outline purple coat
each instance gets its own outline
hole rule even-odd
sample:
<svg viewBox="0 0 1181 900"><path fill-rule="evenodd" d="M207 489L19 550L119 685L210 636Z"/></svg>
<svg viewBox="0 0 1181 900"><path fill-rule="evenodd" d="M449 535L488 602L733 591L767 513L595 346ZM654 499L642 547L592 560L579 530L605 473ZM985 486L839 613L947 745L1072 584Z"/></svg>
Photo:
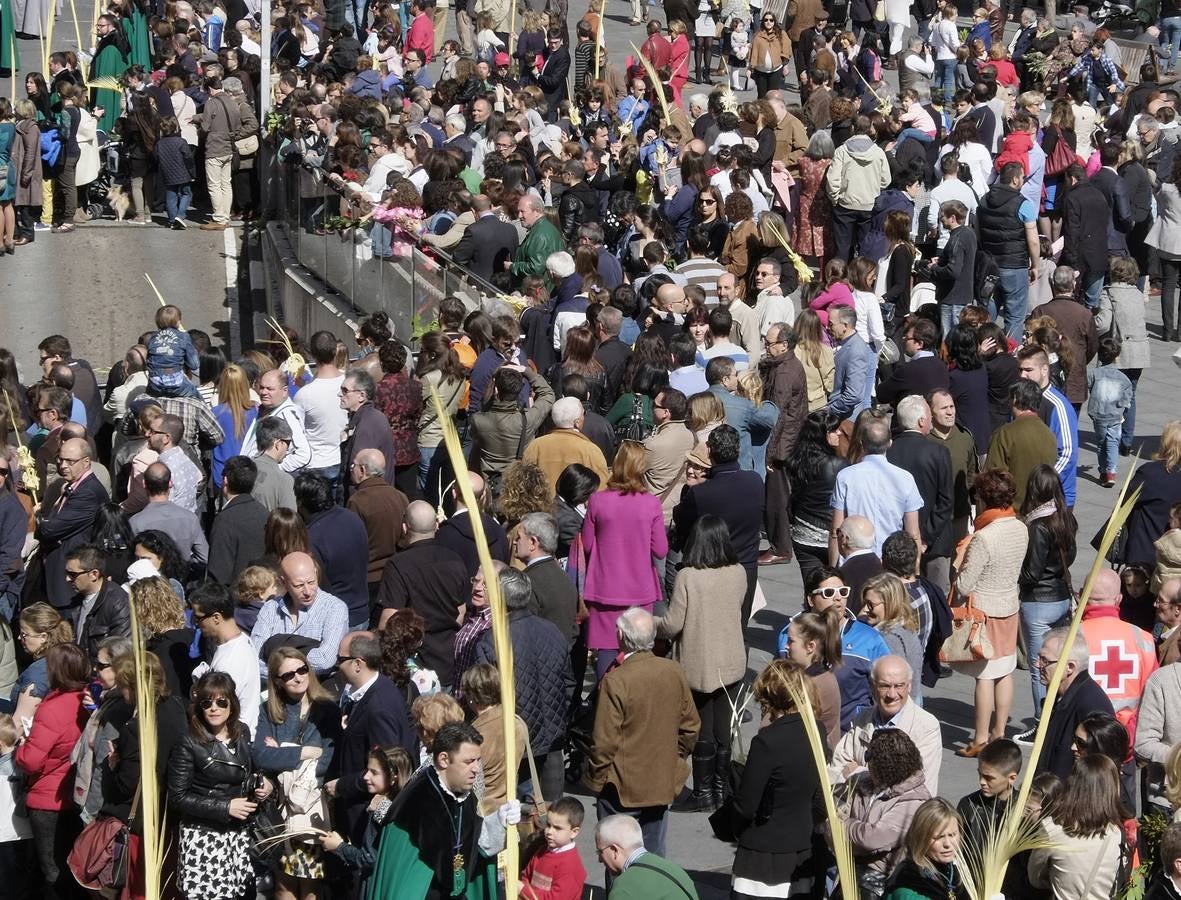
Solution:
<svg viewBox="0 0 1181 900"><path fill-rule="evenodd" d="M665 558L669 549L660 499L649 493L622 494L611 489L593 494L589 499L581 535L588 558L584 595L590 615L588 623L588 646L593 649L611 649L616 647L615 621L628 607L641 606L650 610L662 594L653 558Z"/></svg>

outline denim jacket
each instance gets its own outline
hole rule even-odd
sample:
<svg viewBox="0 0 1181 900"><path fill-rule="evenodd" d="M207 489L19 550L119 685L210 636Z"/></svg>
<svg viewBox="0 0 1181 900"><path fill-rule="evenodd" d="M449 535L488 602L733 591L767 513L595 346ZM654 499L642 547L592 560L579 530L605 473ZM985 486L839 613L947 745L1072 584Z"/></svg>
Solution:
<svg viewBox="0 0 1181 900"><path fill-rule="evenodd" d="M185 367L195 374L200 366L198 355L189 335L177 329L167 328L158 331L149 339L147 365L149 377L179 372Z"/></svg>
<svg viewBox="0 0 1181 900"><path fill-rule="evenodd" d="M1117 424L1122 421L1124 412L1132 403L1134 391L1131 381L1114 363L1093 368L1088 374L1088 413L1096 426Z"/></svg>

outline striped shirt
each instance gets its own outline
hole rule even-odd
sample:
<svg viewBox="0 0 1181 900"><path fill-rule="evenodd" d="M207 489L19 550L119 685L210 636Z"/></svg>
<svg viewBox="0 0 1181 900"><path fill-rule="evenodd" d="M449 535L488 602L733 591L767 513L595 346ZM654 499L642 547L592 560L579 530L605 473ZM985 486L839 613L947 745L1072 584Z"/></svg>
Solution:
<svg viewBox="0 0 1181 900"><path fill-rule="evenodd" d="M719 278L728 271L716 261L706 257L692 257L679 264L676 269L677 273L685 277L689 285L697 285L705 292L705 300L708 307L716 306L719 302L717 285Z"/></svg>

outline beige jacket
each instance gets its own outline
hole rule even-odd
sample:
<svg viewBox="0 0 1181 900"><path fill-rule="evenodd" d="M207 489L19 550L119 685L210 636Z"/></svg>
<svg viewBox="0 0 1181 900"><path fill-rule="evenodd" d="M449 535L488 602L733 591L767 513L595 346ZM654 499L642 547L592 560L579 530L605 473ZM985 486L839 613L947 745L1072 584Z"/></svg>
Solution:
<svg viewBox="0 0 1181 900"><path fill-rule="evenodd" d="M1069 836L1051 817L1042 822L1043 835L1051 846L1047 849L1033 850L1028 862L1028 872L1031 884L1037 888L1048 889L1055 900L1108 900L1119 872L1121 837L1121 828L1115 824L1109 825L1104 835L1090 838L1077 838Z"/></svg>
<svg viewBox="0 0 1181 900"><path fill-rule="evenodd" d="M686 456L695 444L694 437L683 421L675 422L670 421L659 426L644 442L646 457L644 481L649 492L661 499L663 517L666 529L671 523L673 510L680 498L681 490L685 482L685 470Z"/></svg>
<svg viewBox="0 0 1181 900"><path fill-rule="evenodd" d="M1156 553L1156 564L1151 583L1151 591L1155 594L1159 591L1163 582L1173 577L1181 577L1181 529L1170 529L1154 542Z"/></svg>
<svg viewBox="0 0 1181 900"><path fill-rule="evenodd" d="M822 345L820 352L820 363L819 367L813 365L808 355L797 350L796 354L804 368L807 380L807 389L808 411L813 412L826 406L835 383L835 359L832 349L826 345Z"/></svg>
<svg viewBox="0 0 1181 900"><path fill-rule="evenodd" d="M974 534L969 542L955 584L960 598L972 595L975 607L991 617L1001 618L1016 614L1019 610L1018 579L1024 559L1028 542L1027 526L1020 519L1014 517L995 520Z"/></svg>
<svg viewBox="0 0 1181 900"><path fill-rule="evenodd" d="M658 637L677 640L675 657L681 663L691 689L705 694L742 680L746 670L746 654L741 621L741 608L747 585L745 570L741 565L735 564L717 569L683 568L678 572L666 615L656 619Z"/></svg>
<svg viewBox="0 0 1181 900"><path fill-rule="evenodd" d="M940 722L932 715L909 699L892 721L893 726L902 730L912 739L921 755L926 784L931 796L937 795L943 748ZM863 767L865 763L865 753L874 732L879 726L876 705L859 710L853 720L848 731L841 737L834 750L829 769L830 778L834 785L850 780L843 772L850 763Z"/></svg>

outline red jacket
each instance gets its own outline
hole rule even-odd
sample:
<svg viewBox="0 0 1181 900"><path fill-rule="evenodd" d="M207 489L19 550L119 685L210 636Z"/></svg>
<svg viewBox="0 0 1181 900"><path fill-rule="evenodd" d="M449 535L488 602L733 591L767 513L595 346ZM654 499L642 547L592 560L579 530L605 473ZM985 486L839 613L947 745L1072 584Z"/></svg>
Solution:
<svg viewBox="0 0 1181 900"><path fill-rule="evenodd" d="M522 895L537 900L580 900L587 875L576 847L561 852L545 850L533 857L527 865L522 875Z"/></svg>
<svg viewBox="0 0 1181 900"><path fill-rule="evenodd" d="M652 64L653 68L657 70L670 64L672 55L672 43L662 35L658 33L649 37L641 47L641 54Z"/></svg>
<svg viewBox="0 0 1181 900"><path fill-rule="evenodd" d="M426 62L431 63L433 55L434 33L434 26L432 18L427 13L421 13L413 19L405 40L405 52L414 49L419 49L423 50Z"/></svg>
<svg viewBox="0 0 1181 900"><path fill-rule="evenodd" d="M72 751L80 736L89 714L82 708L82 692L52 691L37 709L28 739L17 748L14 759L16 766L28 776L27 806L32 809L51 811L61 811L72 807L72 777L74 769L70 759Z"/></svg>
<svg viewBox="0 0 1181 900"><path fill-rule="evenodd" d="M1086 639L1090 656L1089 670L1092 678L1106 693L1119 719L1124 722L1121 710L1134 712L1138 707L1145 683L1159 665L1152 635L1118 618L1118 606L1089 606L1085 611L1081 629Z"/></svg>

